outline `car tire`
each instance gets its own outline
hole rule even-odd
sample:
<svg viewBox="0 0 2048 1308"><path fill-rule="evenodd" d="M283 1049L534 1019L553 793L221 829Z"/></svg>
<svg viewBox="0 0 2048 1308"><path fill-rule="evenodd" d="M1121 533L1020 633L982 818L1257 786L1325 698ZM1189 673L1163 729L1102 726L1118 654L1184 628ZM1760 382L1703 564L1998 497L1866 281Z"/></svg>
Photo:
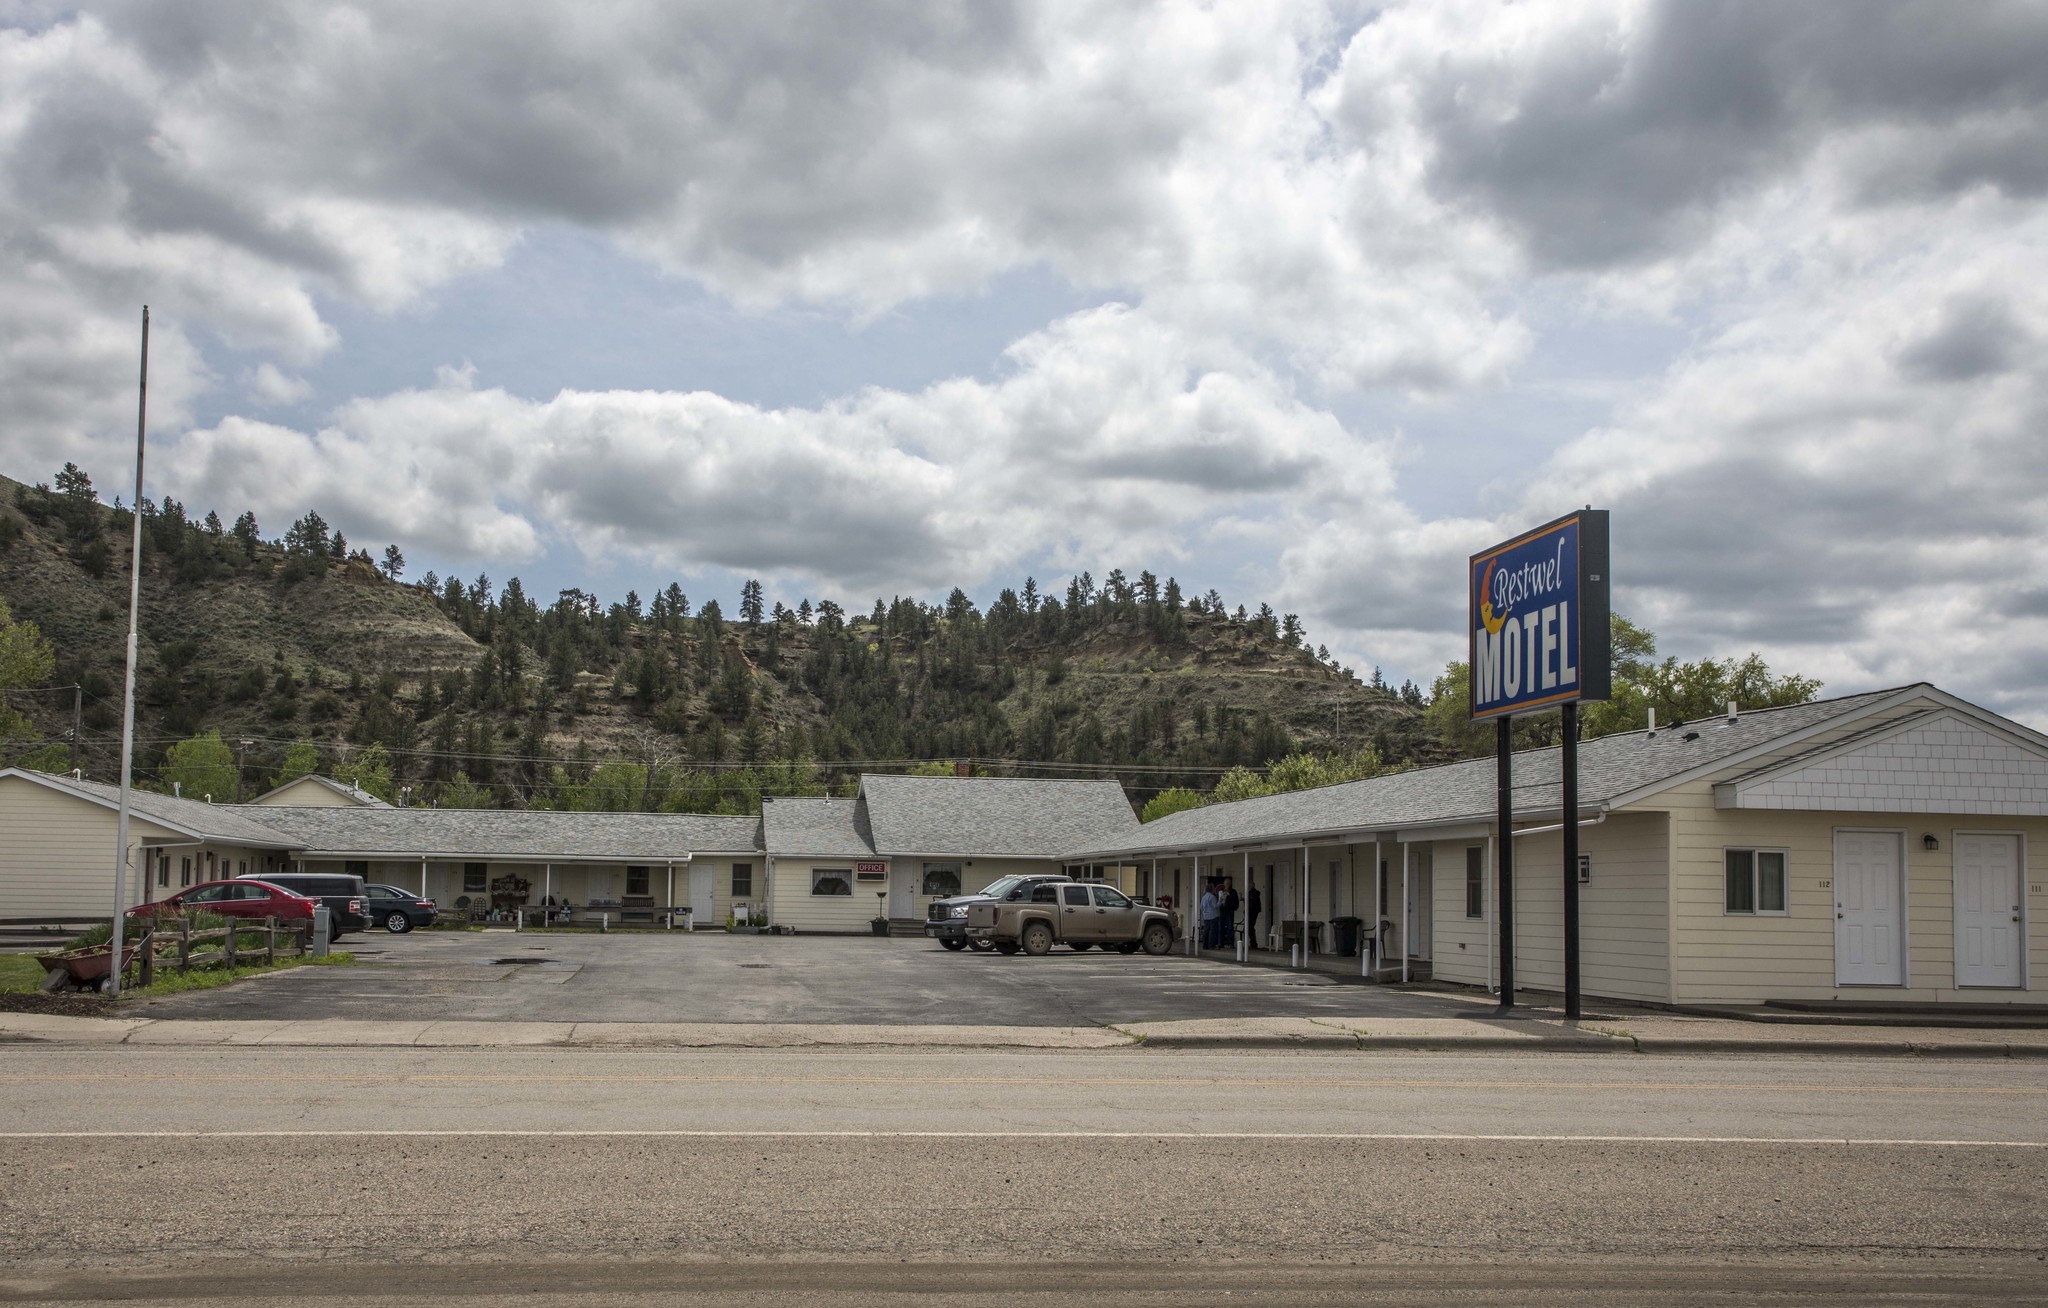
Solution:
<svg viewBox="0 0 2048 1308"><path fill-rule="evenodd" d="M1164 955L1170 951L1173 941L1172 932L1164 923L1154 922L1145 929L1141 943L1144 953L1155 956Z"/></svg>
<svg viewBox="0 0 2048 1308"><path fill-rule="evenodd" d="M945 949L956 952L964 950L966 946L966 941L958 937L941 937L940 942Z"/></svg>
<svg viewBox="0 0 2048 1308"><path fill-rule="evenodd" d="M968 948L975 952L987 952L996 947L992 941L969 938L966 943Z"/></svg>
<svg viewBox="0 0 2048 1308"><path fill-rule="evenodd" d="M1025 954L1031 956L1043 956L1049 952L1054 942L1053 930L1045 922L1034 922L1027 925L1021 934L1019 945Z"/></svg>
<svg viewBox="0 0 2048 1308"><path fill-rule="evenodd" d="M1016 954L1019 950L1018 944L1013 941L1004 940L991 942L991 947L1000 954L1007 956Z"/></svg>
<svg viewBox="0 0 2048 1308"><path fill-rule="evenodd" d="M394 910L385 917L385 927L390 934L402 934L413 930L410 918L402 911Z"/></svg>

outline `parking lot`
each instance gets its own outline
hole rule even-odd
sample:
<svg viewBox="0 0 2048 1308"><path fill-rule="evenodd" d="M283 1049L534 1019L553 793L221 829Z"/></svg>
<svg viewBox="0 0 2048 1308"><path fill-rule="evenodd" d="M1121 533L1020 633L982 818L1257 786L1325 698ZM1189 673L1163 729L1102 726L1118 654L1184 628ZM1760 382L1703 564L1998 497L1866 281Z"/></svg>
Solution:
<svg viewBox="0 0 2048 1308"><path fill-rule="evenodd" d="M375 932L343 942L362 962L351 968L300 968L226 988L142 1001L131 1012L153 1018L470 1020L1067 1026L1218 1017L1443 1016L1472 1013L1482 999L1343 983L1318 975L1189 959L1064 951L1037 958L949 952L925 939L741 936L713 933L588 934L491 932L388 934Z"/></svg>

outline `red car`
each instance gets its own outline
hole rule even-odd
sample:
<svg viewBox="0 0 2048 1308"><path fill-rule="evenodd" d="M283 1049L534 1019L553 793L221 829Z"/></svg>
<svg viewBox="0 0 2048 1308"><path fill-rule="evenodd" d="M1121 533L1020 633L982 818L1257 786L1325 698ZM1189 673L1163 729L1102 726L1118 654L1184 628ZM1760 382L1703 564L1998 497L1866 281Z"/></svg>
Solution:
<svg viewBox="0 0 2048 1308"><path fill-rule="evenodd" d="M138 905L128 910L128 917L152 917L159 913L190 907L227 916L259 919L276 916L280 921L309 920L313 917L314 900L252 878L205 882L181 891L163 900Z"/></svg>

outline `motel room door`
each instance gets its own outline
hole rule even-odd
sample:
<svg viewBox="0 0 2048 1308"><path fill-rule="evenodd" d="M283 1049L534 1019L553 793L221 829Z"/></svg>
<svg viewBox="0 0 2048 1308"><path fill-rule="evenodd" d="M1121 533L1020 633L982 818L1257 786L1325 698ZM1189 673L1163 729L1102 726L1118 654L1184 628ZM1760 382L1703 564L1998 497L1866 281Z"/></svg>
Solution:
<svg viewBox="0 0 2048 1308"><path fill-rule="evenodd" d="M700 927L710 924L714 914L716 869L710 866L692 863L687 870L687 901L694 923Z"/></svg>
<svg viewBox="0 0 2048 1308"><path fill-rule="evenodd" d="M1834 886L1837 913L1835 926L1836 982L1840 986L1905 984L1903 936L1903 870L1902 837L1898 832L1845 830L1836 832Z"/></svg>
<svg viewBox="0 0 2048 1308"><path fill-rule="evenodd" d="M2019 841L2016 835L1957 835L1954 839L1955 979L1956 986L2020 988L2025 983Z"/></svg>

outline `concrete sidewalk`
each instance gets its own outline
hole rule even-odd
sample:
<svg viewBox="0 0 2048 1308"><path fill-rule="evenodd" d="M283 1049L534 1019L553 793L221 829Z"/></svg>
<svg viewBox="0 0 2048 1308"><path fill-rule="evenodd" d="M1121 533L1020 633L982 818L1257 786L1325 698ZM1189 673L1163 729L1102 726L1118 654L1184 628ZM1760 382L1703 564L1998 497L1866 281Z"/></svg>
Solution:
<svg viewBox="0 0 2048 1308"><path fill-rule="evenodd" d="M286 1020L193 1020L0 1014L0 1043L151 1046L701 1048L841 1048L864 1047L994 1049L1294 1049L1386 1051L1897 1056L2048 1058L2048 1031L1834 1026L1769 1026L1722 1019L1658 1016L1570 1023L1554 1017L1357 1018L1245 1017L1066 1027L705 1023Z"/></svg>

